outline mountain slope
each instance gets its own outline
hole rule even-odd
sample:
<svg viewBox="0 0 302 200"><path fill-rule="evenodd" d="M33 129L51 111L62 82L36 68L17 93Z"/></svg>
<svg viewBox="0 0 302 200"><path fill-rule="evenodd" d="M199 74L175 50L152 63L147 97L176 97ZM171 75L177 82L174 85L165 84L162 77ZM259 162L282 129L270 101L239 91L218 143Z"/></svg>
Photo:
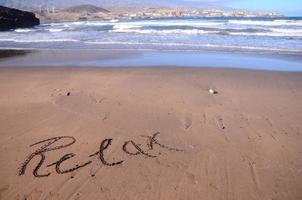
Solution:
<svg viewBox="0 0 302 200"><path fill-rule="evenodd" d="M99 13L101 12L108 13L109 11L100 7L89 4L87 4L83 5L73 6L66 9L64 11L68 12L77 13L85 12L90 13Z"/></svg>
<svg viewBox="0 0 302 200"><path fill-rule="evenodd" d="M143 6L148 7L171 6L206 6L209 4L203 3L199 3L195 1L189 1L181 0L183 1L167 0L113 0L0 0L0 5L18 8L39 8L54 7L57 9L63 9L71 6L75 6L85 4L90 4L98 6L107 7L141 7Z"/></svg>

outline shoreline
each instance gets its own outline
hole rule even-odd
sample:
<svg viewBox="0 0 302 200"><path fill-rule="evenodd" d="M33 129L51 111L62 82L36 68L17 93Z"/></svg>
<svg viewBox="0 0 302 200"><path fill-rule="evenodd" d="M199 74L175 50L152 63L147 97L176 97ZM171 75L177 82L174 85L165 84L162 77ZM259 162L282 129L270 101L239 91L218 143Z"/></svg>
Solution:
<svg viewBox="0 0 302 200"><path fill-rule="evenodd" d="M290 71L297 72L302 71L301 62L301 57L294 55L281 55L271 54L263 55L251 53L237 52L198 51L186 51L178 50L174 51L160 50L154 50L104 49L93 50L83 49L70 49L66 50L50 49L1 49L0 52L4 58L0 59L0 67L85 67L157 67L191 67L202 68L206 67L221 68L249 69L269 71Z"/></svg>
<svg viewBox="0 0 302 200"><path fill-rule="evenodd" d="M141 66L137 67L129 66L122 66L124 67L116 66L98 67L94 66L84 67L64 66L52 67L38 66L30 67L31 66L14 67L10 66L6 67L0 67L0 71L13 71L17 70L24 71L66 71L66 70L83 72L88 71L125 71L130 70L139 71L150 70L159 71L163 70L163 71L167 70L192 71L196 70L197 71L215 71L220 72L218 71L233 72L259 73L268 74L284 74L301 75L302 71L281 71L275 70L255 69L231 67L219 67L203 66L199 67L183 66L174 66L170 65L158 66L146 66Z"/></svg>

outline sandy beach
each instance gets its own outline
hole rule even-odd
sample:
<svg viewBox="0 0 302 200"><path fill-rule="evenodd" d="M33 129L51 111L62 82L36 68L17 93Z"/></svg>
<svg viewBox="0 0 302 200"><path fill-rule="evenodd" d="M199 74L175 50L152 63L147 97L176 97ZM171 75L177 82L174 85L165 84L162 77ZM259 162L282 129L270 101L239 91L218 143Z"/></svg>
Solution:
<svg viewBox="0 0 302 200"><path fill-rule="evenodd" d="M0 68L0 198L4 200L17 199L23 200L36 199L63 199L170 200L298 200L302 198L302 72L280 72L232 69L182 68L166 67L168 68ZM211 87L219 92L214 95L209 93Z"/></svg>

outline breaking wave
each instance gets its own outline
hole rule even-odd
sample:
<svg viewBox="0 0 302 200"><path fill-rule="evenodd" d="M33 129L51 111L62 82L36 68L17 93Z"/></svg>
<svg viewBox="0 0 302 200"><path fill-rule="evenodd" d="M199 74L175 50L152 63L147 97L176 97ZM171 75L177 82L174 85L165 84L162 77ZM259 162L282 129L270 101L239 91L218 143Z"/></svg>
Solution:
<svg viewBox="0 0 302 200"><path fill-rule="evenodd" d="M281 18L277 19L261 18L250 19L244 18L239 19L229 18L203 18L199 19L159 19L135 20L86 21L43 24L30 29L17 29L14 31L0 33L0 47L7 48L7 47L54 48L68 47L73 48L106 48L111 45L112 49L121 45L125 46L129 45L129 48L136 48L135 45L143 46L144 45L153 48L162 48L166 47L172 49L184 48L189 49L206 47L235 49L264 50L274 51L285 50L302 54L302 18Z"/></svg>

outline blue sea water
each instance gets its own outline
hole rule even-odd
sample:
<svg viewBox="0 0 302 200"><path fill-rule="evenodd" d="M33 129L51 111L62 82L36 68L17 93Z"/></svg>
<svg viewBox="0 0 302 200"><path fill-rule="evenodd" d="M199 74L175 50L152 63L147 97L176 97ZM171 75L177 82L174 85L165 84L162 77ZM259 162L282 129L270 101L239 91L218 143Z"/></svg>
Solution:
<svg viewBox="0 0 302 200"><path fill-rule="evenodd" d="M0 33L0 47L31 48L65 48L102 49L106 48L121 49L165 49L174 50L178 49L187 50L207 49L251 51L261 51L284 52L294 54L302 54L302 18L225 18L169 19L133 20L94 21L76 22L42 24L31 29L18 29L14 31L4 32Z"/></svg>
<svg viewBox="0 0 302 200"><path fill-rule="evenodd" d="M284 17L282 18L195 18L173 19L155 19L98 21L67 22L43 24L30 29L20 29L0 33L0 49L20 48L25 49L61 49L102 50L107 49L114 50L118 49L127 50L143 50L178 51L217 52L248 53L264 55L289 55L298 58L302 58L302 17Z"/></svg>

